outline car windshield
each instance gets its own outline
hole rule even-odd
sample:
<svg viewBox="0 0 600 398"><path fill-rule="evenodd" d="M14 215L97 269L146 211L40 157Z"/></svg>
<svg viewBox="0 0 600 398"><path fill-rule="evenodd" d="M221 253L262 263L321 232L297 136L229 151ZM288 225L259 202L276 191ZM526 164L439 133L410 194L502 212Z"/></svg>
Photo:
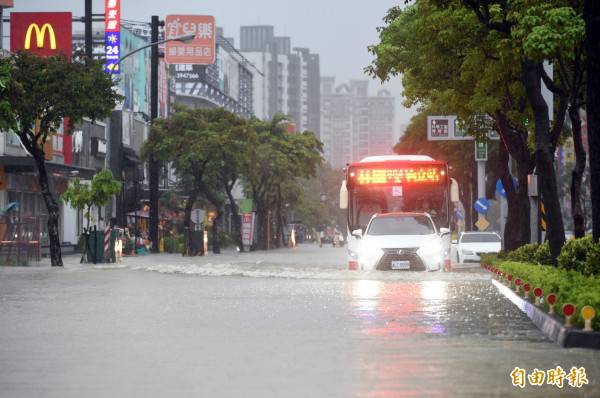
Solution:
<svg viewBox="0 0 600 398"><path fill-rule="evenodd" d="M501 241L500 237L495 234L464 234L461 239L462 244L463 243L482 243L501 242Z"/></svg>
<svg viewBox="0 0 600 398"><path fill-rule="evenodd" d="M370 235L425 235L434 234L435 230L431 221L427 216L398 216L396 217L378 217L373 219L368 229L367 234Z"/></svg>

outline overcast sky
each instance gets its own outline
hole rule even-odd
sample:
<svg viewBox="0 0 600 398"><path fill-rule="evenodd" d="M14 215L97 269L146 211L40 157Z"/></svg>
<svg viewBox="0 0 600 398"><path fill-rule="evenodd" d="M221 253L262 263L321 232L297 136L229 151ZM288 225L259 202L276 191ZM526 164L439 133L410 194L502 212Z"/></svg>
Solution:
<svg viewBox="0 0 600 398"><path fill-rule="evenodd" d="M152 14L163 18L168 14L203 14L214 15L218 26L224 27L226 37L234 37L237 45L239 41L239 27L243 25L273 25L277 36L291 36L292 46L307 47L321 56L321 75L335 75L338 82L359 78L367 78L361 70L372 61L366 47L377 42L376 27L382 25L382 18L390 7L404 3L399 0L374 0L363 2L348 0L217 0L210 1L177 0L121 0L122 18L139 21L149 21ZM6 15L11 11L70 11L76 16L82 16L84 11L84 0L15 0L15 8L6 11ZM406 123L413 113L400 105L401 86L398 78L386 86L397 99L396 123ZM103 13L104 0L93 0L94 13ZM374 92L380 85L372 80L371 87ZM83 30L83 23L80 28L74 25L74 30ZM5 36L9 25L5 24Z"/></svg>

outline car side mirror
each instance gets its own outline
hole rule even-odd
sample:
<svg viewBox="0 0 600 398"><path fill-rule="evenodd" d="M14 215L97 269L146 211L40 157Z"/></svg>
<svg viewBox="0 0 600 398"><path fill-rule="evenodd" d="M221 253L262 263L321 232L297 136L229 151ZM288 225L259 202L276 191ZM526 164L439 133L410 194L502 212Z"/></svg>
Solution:
<svg viewBox="0 0 600 398"><path fill-rule="evenodd" d="M361 229L357 229L353 231L352 232L352 236L356 237L357 239L361 239L363 234L363 230Z"/></svg>
<svg viewBox="0 0 600 398"><path fill-rule="evenodd" d="M449 234L451 233L450 229L446 228L440 228L440 236L444 236Z"/></svg>

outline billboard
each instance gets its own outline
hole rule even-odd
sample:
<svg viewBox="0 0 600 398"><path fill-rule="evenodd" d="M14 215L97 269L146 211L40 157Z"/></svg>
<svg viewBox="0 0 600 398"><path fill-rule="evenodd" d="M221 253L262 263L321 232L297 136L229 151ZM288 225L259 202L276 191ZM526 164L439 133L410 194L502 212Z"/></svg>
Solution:
<svg viewBox="0 0 600 398"><path fill-rule="evenodd" d="M167 15L165 22L165 39L167 40L186 35L194 34L195 38L189 42L171 41L166 43L165 59L168 64L198 64L203 65L214 64L216 57L216 38L217 34L214 16L196 15Z"/></svg>
<svg viewBox="0 0 600 398"><path fill-rule="evenodd" d="M63 55L71 60L72 50L72 14L69 12L12 12L10 16L10 48L13 53L21 50L25 50L39 56L43 57Z"/></svg>
<svg viewBox="0 0 600 398"><path fill-rule="evenodd" d="M105 66L105 72L111 74L119 74L120 46L120 0L105 0L105 57L106 61Z"/></svg>

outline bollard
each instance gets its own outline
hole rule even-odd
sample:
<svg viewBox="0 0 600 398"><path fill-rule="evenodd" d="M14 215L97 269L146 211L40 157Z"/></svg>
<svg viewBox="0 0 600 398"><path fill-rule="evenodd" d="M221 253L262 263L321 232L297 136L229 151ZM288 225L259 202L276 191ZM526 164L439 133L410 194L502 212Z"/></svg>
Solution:
<svg viewBox="0 0 600 398"><path fill-rule="evenodd" d="M593 329L591 323L592 320L595 316L595 312L594 308L588 305L585 305L581 310L581 315L585 322L584 331L593 331Z"/></svg>
<svg viewBox="0 0 600 398"><path fill-rule="evenodd" d="M522 280L519 278L518 277L515 281L515 292L518 293L519 293L519 289L522 284Z"/></svg>
<svg viewBox="0 0 600 398"><path fill-rule="evenodd" d="M533 291L535 297L535 301L534 305L539 307L541 305L540 300L543 294L542 288L536 287Z"/></svg>
<svg viewBox="0 0 600 398"><path fill-rule="evenodd" d="M523 287L524 291L524 298L527 299L529 298L530 284L526 283Z"/></svg>
<svg viewBox="0 0 600 398"><path fill-rule="evenodd" d="M562 311L565 316L565 327L572 327L572 325L571 321L572 317L575 312L575 307L573 304L567 303L563 305L562 310Z"/></svg>
<svg viewBox="0 0 600 398"><path fill-rule="evenodd" d="M549 308L549 314L553 314L555 313L554 308L554 306L556 302L556 294L552 293L550 293L546 298Z"/></svg>

